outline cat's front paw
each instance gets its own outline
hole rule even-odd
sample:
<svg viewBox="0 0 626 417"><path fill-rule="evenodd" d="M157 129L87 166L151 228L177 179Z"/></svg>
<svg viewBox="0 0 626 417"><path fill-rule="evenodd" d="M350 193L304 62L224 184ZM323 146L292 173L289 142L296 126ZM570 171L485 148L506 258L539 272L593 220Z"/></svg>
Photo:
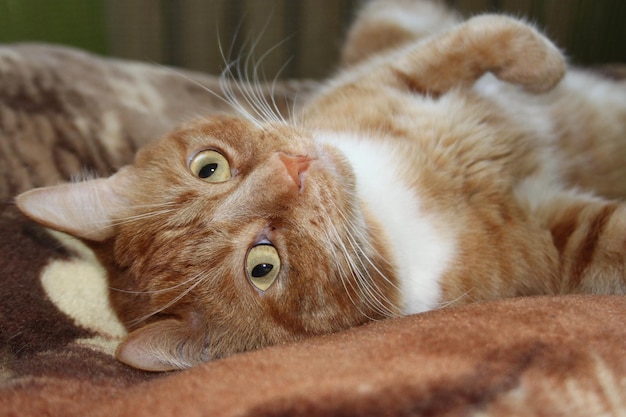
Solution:
<svg viewBox="0 0 626 417"><path fill-rule="evenodd" d="M466 87L472 85L487 72L491 72L501 80L521 86L532 92L544 92L554 87L565 74L566 66L564 57L556 47L533 27L521 21L501 15L481 15L473 18L440 35L431 38L426 42L418 43L392 66L392 70L398 79L414 91L435 96L443 94L455 87Z"/></svg>
<svg viewBox="0 0 626 417"><path fill-rule="evenodd" d="M475 34L476 50L484 53L486 57L485 61L492 64L490 70L501 80L524 87L528 91L539 93L552 89L564 76L566 69L566 62L561 52L552 42L530 25L508 17L491 15L483 15L470 19L467 23Z"/></svg>

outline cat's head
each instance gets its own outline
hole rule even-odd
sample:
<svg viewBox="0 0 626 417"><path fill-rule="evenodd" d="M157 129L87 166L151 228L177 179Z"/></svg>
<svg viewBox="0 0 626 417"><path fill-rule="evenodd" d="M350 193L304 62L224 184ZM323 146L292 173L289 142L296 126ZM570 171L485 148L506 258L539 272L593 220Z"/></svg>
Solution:
<svg viewBox="0 0 626 417"><path fill-rule="evenodd" d="M314 143L313 139L285 124L274 124L261 129L250 122L225 116L195 122L176 131L138 153L134 165L123 168L112 177L34 190L18 196L17 204L31 219L81 238L94 249L110 273L111 299L130 332L118 350L118 358L134 366L152 371L179 368L233 353L349 327L381 315L380 306L371 305L372 290L394 297L392 285L380 288L379 272L391 273L382 259L383 247L374 247L369 235L376 234L356 199L354 177L348 164L335 149ZM379 281L379 288L370 288L373 281Z"/></svg>

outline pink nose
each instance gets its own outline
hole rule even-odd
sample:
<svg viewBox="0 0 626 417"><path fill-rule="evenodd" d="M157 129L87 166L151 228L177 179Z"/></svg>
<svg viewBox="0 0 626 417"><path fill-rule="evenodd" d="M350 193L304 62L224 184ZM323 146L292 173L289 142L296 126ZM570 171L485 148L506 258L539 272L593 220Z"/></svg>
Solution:
<svg viewBox="0 0 626 417"><path fill-rule="evenodd" d="M305 172L309 168L311 161L315 158L311 158L306 156L293 156L282 153L278 154L280 159L285 166L288 174L293 180L298 187L302 186L301 178L301 174Z"/></svg>

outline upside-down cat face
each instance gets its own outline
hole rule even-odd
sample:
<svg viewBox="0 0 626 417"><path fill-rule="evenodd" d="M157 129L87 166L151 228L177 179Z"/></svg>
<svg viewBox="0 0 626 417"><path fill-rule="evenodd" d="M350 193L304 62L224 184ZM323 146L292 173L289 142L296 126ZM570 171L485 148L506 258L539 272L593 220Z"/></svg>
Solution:
<svg viewBox="0 0 626 417"><path fill-rule="evenodd" d="M361 210L356 198L351 170L341 155L286 125L272 125L263 130L246 121L227 117L218 117L189 125L139 152L134 165L123 169L108 180L97 180L24 195L17 202L23 207L34 206L34 199L53 199L50 212L38 214L44 223L89 240L111 274L112 300L122 320L132 331L117 353L122 360L140 368L156 370L189 366L209 359L270 344L350 327L384 314L372 302L372 291L394 298L391 287L370 289L367 283L381 281L365 268L365 255L389 276L380 258L384 248L371 248ZM72 206L92 211L96 200L104 210L99 219L84 219L81 212L72 212ZM62 204L75 198L77 204Z"/></svg>

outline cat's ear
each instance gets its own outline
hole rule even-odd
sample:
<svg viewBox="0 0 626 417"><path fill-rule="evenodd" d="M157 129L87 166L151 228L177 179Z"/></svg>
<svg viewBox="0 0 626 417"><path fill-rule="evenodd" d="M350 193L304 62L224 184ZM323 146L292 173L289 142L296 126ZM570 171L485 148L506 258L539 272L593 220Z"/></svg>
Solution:
<svg viewBox="0 0 626 417"><path fill-rule="evenodd" d="M127 335L118 347L115 355L119 361L136 368L148 371L168 371L185 369L209 360L208 352L203 343L204 338L185 321L173 318L156 321L134 331Z"/></svg>
<svg viewBox="0 0 626 417"><path fill-rule="evenodd" d="M486 73L490 72L503 81L519 85L532 92L546 92L557 84L565 73L566 63L562 53L549 40L530 25L509 17L498 15L482 15L470 19L448 31L416 45L392 65L392 70L396 77L411 89L420 93L438 96L457 86L470 86Z"/></svg>
<svg viewBox="0 0 626 417"><path fill-rule="evenodd" d="M61 185L34 189L21 194L16 197L16 203L19 209L29 218L47 227L89 240L102 241L112 236L114 232L112 218L126 208L127 204L121 192L127 182L129 174L128 169L123 169L111 177Z"/></svg>

